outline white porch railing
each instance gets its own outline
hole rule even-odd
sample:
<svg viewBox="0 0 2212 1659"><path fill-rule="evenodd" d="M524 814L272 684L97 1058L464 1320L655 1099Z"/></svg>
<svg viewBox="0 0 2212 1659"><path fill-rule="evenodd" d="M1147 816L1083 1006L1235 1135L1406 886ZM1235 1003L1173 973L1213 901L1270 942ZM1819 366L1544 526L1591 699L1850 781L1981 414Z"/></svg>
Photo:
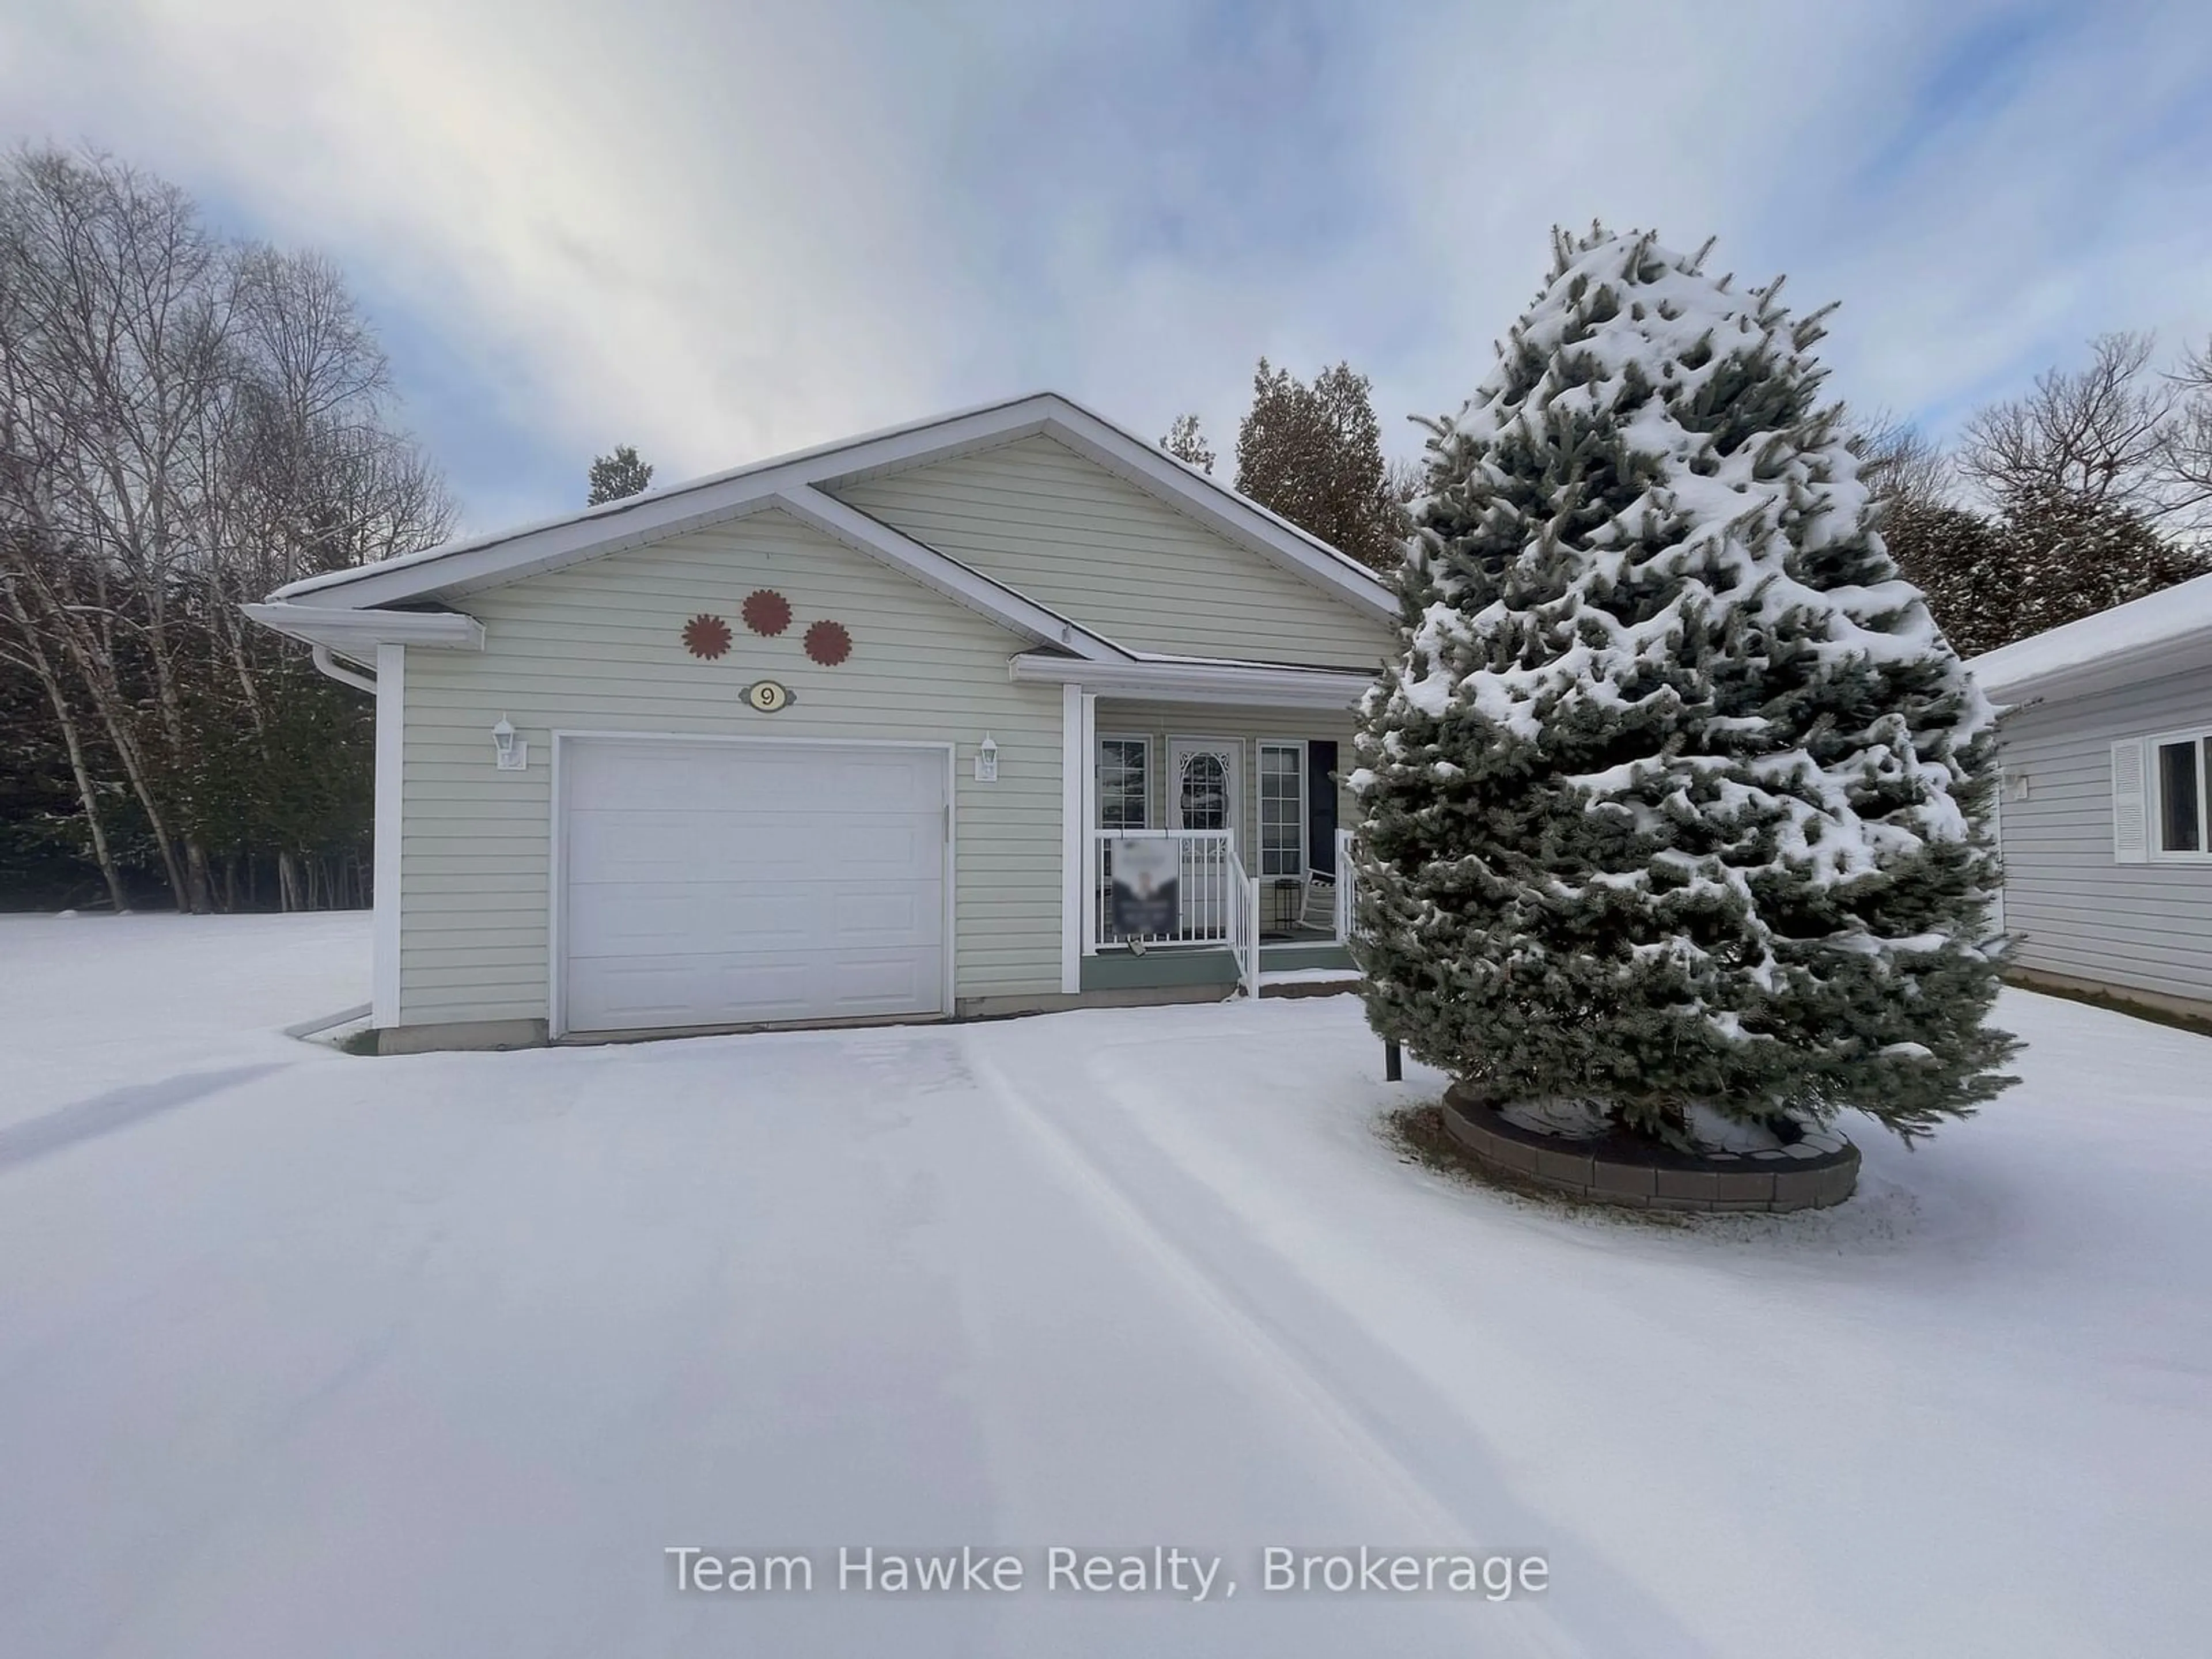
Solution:
<svg viewBox="0 0 2212 1659"><path fill-rule="evenodd" d="M1261 988L1261 902L1259 879L1247 876L1232 846L1228 857L1237 896L1233 936L1237 953L1240 981L1246 997L1257 1000Z"/></svg>
<svg viewBox="0 0 2212 1659"><path fill-rule="evenodd" d="M1093 831L1093 868L1096 872L1092 946L1136 945L1146 949L1168 946L1234 945L1238 939L1237 926L1248 897L1246 879L1227 830L1139 830ZM1121 838L1172 841L1176 844L1178 902L1176 924L1170 933L1133 934L1116 929L1112 912L1111 843Z"/></svg>
<svg viewBox="0 0 2212 1659"><path fill-rule="evenodd" d="M1334 834L1334 930L1338 942L1348 941L1352 936L1355 919L1357 872L1352 860L1352 831L1340 828Z"/></svg>
<svg viewBox="0 0 2212 1659"><path fill-rule="evenodd" d="M1144 949L1200 946L1231 949L1236 956L1239 984L1249 996L1259 995L1262 915L1261 883L1245 871L1230 832L1189 830L1097 831L1091 836L1094 878L1091 908L1093 952L1102 946ZM1176 927L1166 933L1130 933L1116 928L1112 912L1111 842L1124 837L1171 840L1176 845L1178 900Z"/></svg>

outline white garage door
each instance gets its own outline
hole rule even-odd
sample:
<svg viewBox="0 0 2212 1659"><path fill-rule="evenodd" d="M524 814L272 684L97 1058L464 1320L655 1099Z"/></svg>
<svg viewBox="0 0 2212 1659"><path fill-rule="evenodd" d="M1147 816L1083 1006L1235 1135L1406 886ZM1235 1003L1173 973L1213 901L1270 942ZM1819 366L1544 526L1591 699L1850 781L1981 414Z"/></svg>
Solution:
<svg viewBox="0 0 2212 1659"><path fill-rule="evenodd" d="M946 755L927 748L564 738L562 754L566 886L562 922L565 1029L602 1031L943 1012Z"/></svg>

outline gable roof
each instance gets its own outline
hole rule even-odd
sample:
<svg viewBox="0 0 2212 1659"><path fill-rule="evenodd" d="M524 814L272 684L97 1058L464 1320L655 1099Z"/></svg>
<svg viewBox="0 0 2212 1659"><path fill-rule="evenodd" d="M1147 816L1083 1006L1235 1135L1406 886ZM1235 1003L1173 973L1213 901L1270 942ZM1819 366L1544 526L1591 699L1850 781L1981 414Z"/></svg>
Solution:
<svg viewBox="0 0 2212 1659"><path fill-rule="evenodd" d="M270 597L284 607L359 609L450 600L632 546L778 507L1044 643L1103 659L1125 659L1128 653L966 566L836 501L827 491L838 485L1044 434L1236 542L1380 620L1395 617L1391 591L1373 573L1267 509L1062 396L1040 393L810 449L497 534L465 538L425 551L289 584Z"/></svg>
<svg viewBox="0 0 2212 1659"><path fill-rule="evenodd" d="M1987 696L1998 703L2015 704L2033 697L2081 695L2212 664L2212 576L2208 574L1977 656L1966 665Z"/></svg>

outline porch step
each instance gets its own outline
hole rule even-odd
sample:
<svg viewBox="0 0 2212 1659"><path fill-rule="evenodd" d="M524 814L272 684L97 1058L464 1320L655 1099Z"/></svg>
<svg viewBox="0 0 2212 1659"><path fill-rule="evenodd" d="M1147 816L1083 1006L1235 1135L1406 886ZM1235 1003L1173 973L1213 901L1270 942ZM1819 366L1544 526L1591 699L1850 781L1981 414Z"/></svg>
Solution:
<svg viewBox="0 0 2212 1659"><path fill-rule="evenodd" d="M1311 967L1261 971L1260 977L1260 994L1263 997L1303 997L1324 996L1357 990L1362 980L1357 970L1328 967Z"/></svg>

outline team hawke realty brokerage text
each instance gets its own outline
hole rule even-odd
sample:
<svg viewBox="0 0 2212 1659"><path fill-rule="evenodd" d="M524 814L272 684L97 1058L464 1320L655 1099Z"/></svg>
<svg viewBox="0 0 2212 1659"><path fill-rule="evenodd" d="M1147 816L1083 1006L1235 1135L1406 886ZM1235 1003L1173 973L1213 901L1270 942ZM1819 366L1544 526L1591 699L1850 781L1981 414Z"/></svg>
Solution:
<svg viewBox="0 0 2212 1659"><path fill-rule="evenodd" d="M676 1589L685 1593L804 1595L823 1592L878 1595L1013 1595L1028 1590L1079 1595L1176 1596L1196 1603L1231 1599L1238 1591L1238 1579L1224 1572L1224 1557L1161 1545L1122 1553L1055 1546L1026 1553L963 1547L921 1553L848 1546L829 1550L730 1553L699 1547L670 1546L662 1553L673 1563ZM1550 1581L1544 1556L1389 1550L1364 1546L1345 1550L1315 1550L1270 1545L1259 1550L1251 1580L1263 1594L1459 1595L1494 1601L1543 1593Z"/></svg>

